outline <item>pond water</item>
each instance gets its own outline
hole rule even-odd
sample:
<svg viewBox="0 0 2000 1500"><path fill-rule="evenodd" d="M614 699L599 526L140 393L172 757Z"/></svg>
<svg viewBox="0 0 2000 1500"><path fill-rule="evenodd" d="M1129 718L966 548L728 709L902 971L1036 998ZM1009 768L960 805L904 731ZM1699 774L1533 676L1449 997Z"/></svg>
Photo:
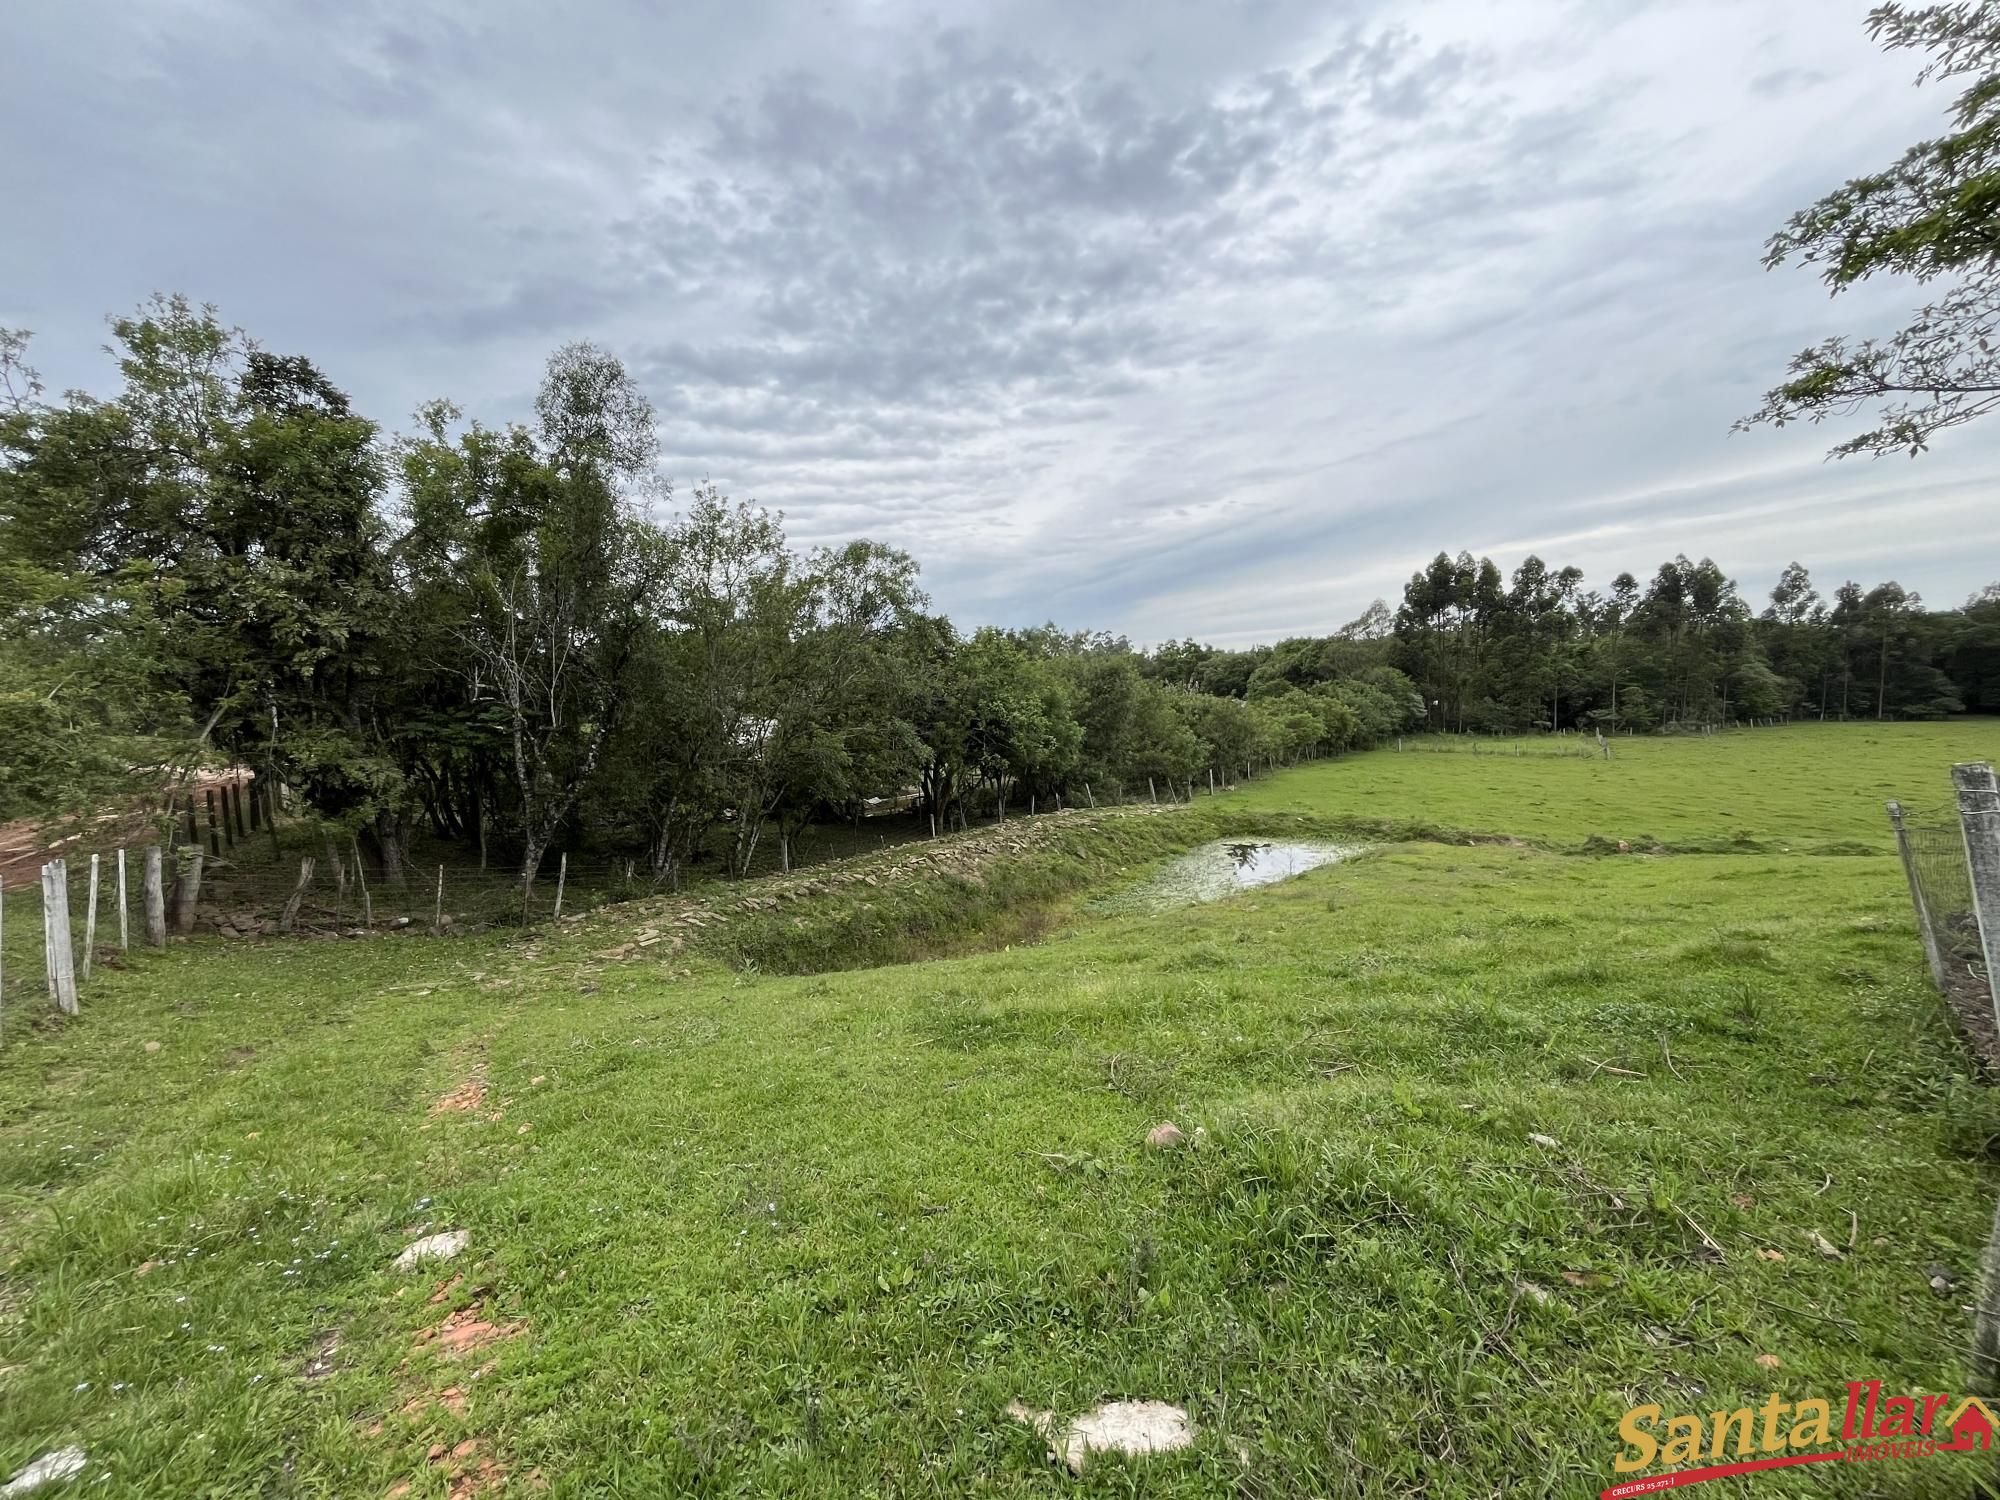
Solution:
<svg viewBox="0 0 2000 1500"><path fill-rule="evenodd" d="M1125 910L1161 910L1216 900L1242 890L1283 881L1311 869L1360 854L1365 846L1323 842L1279 841L1246 838L1217 840L1199 847L1168 863L1150 878L1099 903L1106 908Z"/></svg>

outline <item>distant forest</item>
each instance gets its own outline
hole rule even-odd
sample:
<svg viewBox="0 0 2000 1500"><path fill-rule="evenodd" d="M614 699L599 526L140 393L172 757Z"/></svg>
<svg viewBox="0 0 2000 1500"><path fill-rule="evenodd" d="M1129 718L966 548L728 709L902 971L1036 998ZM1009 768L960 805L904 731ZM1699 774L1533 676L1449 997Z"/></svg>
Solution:
<svg viewBox="0 0 2000 1500"><path fill-rule="evenodd" d="M1163 646L1149 658L1154 674L1210 693L1257 699L1291 686L1306 690L1374 666L1393 666L1410 680L1423 697L1423 723L1440 732L1517 732L1557 728L1672 729L1756 719L1935 719L1962 712L2000 712L2000 584L1990 584L1960 607L1937 611L1892 580L1867 589L1848 580L1824 598L1801 563L1788 565L1759 612L1712 561L1675 557L1644 583L1624 572L1604 591L1586 590L1580 569L1554 569L1532 554L1506 579L1489 559L1441 553L1411 577L1393 615L1383 600L1329 638L1303 637L1241 651L1216 650L1188 640Z"/></svg>
<svg viewBox="0 0 2000 1500"><path fill-rule="evenodd" d="M76 811L203 763L238 762L289 792L294 811L367 845L381 878L397 881L419 836L499 851L530 881L549 850L586 844L629 852L665 883L701 864L747 872L760 840L910 793L942 827L976 812L1187 792L1199 780L1376 744L1412 732L1687 729L1747 719L1928 717L2000 709L2000 586L1954 610L1930 610L1896 584L1843 584L1824 600L1795 564L1760 613L1712 563L1674 559L1643 586L1629 574L1589 592L1579 571L1530 558L1506 580L1490 561L1442 554L1411 579L1397 610L1380 601L1336 634L1226 651L1183 640L1146 652L1103 633L958 628L930 608L911 557L871 541L800 551L774 515L701 486L678 505L657 473L653 411L615 357L580 343L550 358L531 422L491 428L438 401L402 436L385 435L306 357L274 355L184 298L162 298L112 325L118 392L45 399L24 333L0 333L0 818Z"/></svg>

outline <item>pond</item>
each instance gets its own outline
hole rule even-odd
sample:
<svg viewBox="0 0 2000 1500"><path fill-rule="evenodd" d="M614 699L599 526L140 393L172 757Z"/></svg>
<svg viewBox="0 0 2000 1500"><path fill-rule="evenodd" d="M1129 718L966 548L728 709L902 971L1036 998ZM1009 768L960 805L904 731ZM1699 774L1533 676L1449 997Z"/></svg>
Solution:
<svg viewBox="0 0 2000 1500"><path fill-rule="evenodd" d="M1241 890L1283 881L1322 865L1336 862L1363 852L1365 846L1313 841L1280 841L1246 838L1220 839L1201 846L1173 860L1148 879L1099 903L1104 909L1156 911L1220 899Z"/></svg>

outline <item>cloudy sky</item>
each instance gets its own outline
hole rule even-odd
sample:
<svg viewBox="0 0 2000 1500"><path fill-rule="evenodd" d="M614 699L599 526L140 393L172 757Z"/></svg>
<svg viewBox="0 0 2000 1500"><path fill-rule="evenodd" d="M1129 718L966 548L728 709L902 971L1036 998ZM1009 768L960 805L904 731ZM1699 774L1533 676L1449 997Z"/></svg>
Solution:
<svg viewBox="0 0 2000 1500"><path fill-rule="evenodd" d="M1836 330L1885 331L1915 300L1909 287L1874 286L1831 303L1807 271L1762 271L1759 246L1789 211L1937 128L1946 96L1909 87L1916 60L1869 44L1860 0L1453 0L1350 3L1015 0L977 8L868 0L803 5L381 0L13 0L0 20L0 322L37 330L36 359L53 386L109 387L102 320L160 288L211 301L273 349L310 354L388 428L439 394L492 421L525 416L542 359L557 342L590 337L625 357L657 405L666 472L781 508L804 543L868 534L914 551L936 600L962 623L1042 621L1234 644L1338 626L1441 548L1578 563L1592 581L1706 552L1758 597L1792 557L1832 584L1891 576L1948 605L1999 573L1988 479L2000 432L1951 434L1924 459L1821 461L1843 429L1728 432L1798 348Z"/></svg>

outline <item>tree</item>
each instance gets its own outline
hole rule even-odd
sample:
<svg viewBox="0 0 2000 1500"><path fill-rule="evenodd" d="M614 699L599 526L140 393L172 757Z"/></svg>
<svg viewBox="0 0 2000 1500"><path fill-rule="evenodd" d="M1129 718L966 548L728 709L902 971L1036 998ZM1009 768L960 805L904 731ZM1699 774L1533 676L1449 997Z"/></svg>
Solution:
<svg viewBox="0 0 2000 1500"><path fill-rule="evenodd" d="M519 868L524 893L603 757L632 686L631 669L645 626L643 610L662 558L625 492L651 479L651 411L614 358L588 345L570 345L552 356L537 400L538 430L491 431L475 423L454 439L455 408L436 402L422 414L426 432L403 449L403 470L412 516L411 560L460 603L459 645L471 700L495 704L506 735L522 846Z"/></svg>
<svg viewBox="0 0 2000 1500"><path fill-rule="evenodd" d="M180 756L190 762L216 749L300 790L321 816L344 816L400 797L400 776L371 714L380 641L395 609L379 504L384 478L373 424L353 413L346 396L305 357L272 355L185 298L160 297L111 325L123 388L110 403L75 395L64 407L15 407L9 420L4 537L23 605L13 617L42 637L65 636L77 661L114 662L128 703L149 699L160 728L171 704L190 715Z"/></svg>
<svg viewBox="0 0 2000 1500"><path fill-rule="evenodd" d="M1926 6L1880 4L1868 15L1868 32L1889 50L1920 49L1932 53L1915 80L1971 79L1952 107L1950 133L1912 146L1894 165L1851 181L1793 216L1765 247L1767 268L1793 261L1821 267L1821 278L1835 295L1880 272L1905 274L1924 286L1943 279L1951 284L1887 339L1833 337L1793 357L1788 376L1739 427L1846 416L1875 405L1877 425L1834 446L1832 455L1920 453L1938 432L1972 421L2000 404L2000 200L2000 22L1990 4L1959 0Z"/></svg>

